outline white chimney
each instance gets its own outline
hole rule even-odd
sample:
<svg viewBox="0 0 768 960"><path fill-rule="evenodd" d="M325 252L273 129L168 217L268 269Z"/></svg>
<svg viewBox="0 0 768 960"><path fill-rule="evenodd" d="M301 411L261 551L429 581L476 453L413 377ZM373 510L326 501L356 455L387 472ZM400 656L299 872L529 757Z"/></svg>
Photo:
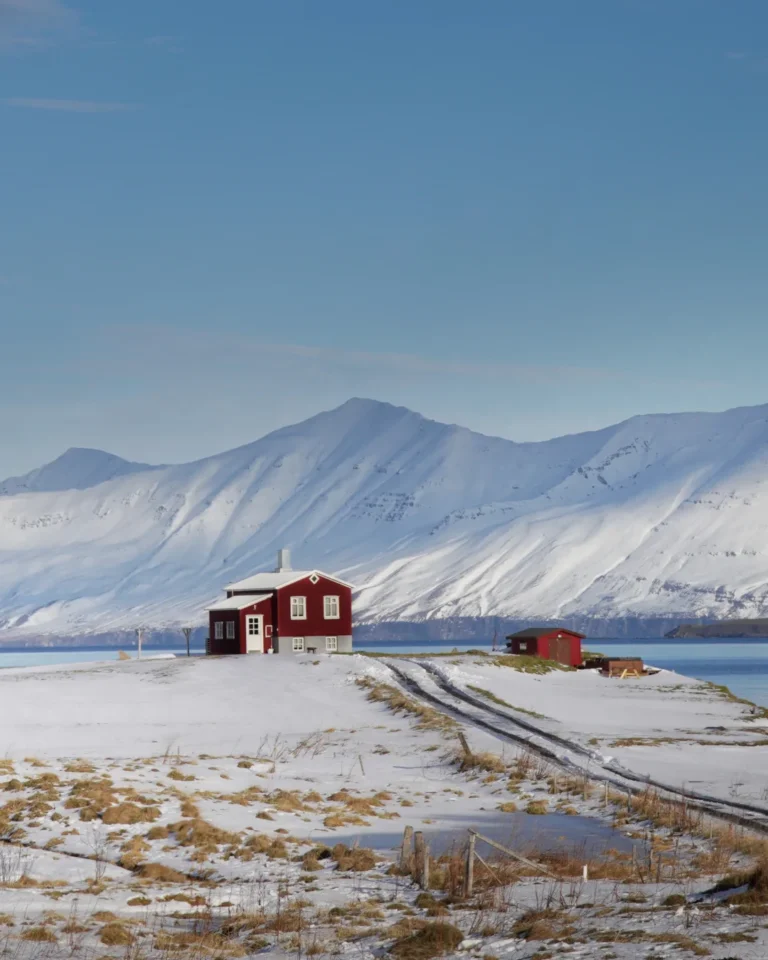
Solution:
<svg viewBox="0 0 768 960"><path fill-rule="evenodd" d="M278 555L276 573L291 571L290 554L290 550L287 548L283 548L278 551Z"/></svg>

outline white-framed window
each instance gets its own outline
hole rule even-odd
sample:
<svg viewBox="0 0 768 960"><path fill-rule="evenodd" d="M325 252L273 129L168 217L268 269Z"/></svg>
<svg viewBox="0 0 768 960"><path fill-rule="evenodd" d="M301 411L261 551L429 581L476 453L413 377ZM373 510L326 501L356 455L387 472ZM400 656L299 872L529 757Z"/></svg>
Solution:
<svg viewBox="0 0 768 960"><path fill-rule="evenodd" d="M218 640L223 639L223 621L218 621L214 623L214 638Z"/></svg>
<svg viewBox="0 0 768 960"><path fill-rule="evenodd" d="M340 600L339 596L327 595L324 598L324 613L325 619L340 619Z"/></svg>
<svg viewBox="0 0 768 960"><path fill-rule="evenodd" d="M522 652L523 651L527 650L527 642L520 642L519 644L519 648Z"/></svg>
<svg viewBox="0 0 768 960"><path fill-rule="evenodd" d="M306 597L302 596L291 596L291 619L299 619L303 620L306 619Z"/></svg>
<svg viewBox="0 0 768 960"><path fill-rule="evenodd" d="M292 640L292 646L293 652L304 652L305 648L305 641L303 637L294 637Z"/></svg>
<svg viewBox="0 0 768 960"><path fill-rule="evenodd" d="M326 652L336 652L338 648L338 638L334 636L335 637L326 637Z"/></svg>
<svg viewBox="0 0 768 960"><path fill-rule="evenodd" d="M316 574L312 574L309 578L310 582L314 585L318 583L320 578Z"/></svg>
<svg viewBox="0 0 768 960"><path fill-rule="evenodd" d="M226 623L226 635L227 639L235 639L235 622L232 620L228 620Z"/></svg>

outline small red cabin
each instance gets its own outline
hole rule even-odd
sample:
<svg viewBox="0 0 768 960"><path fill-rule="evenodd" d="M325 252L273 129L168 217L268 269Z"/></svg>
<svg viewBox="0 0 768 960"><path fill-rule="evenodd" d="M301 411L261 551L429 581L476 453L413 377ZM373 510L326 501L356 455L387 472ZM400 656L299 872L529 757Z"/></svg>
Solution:
<svg viewBox="0 0 768 960"><path fill-rule="evenodd" d="M209 637L207 652L211 654L352 652L352 585L333 576L317 570L298 571L291 569L287 550L280 550L278 558L278 568L272 572L259 573L226 587L226 598L209 608Z"/></svg>
<svg viewBox="0 0 768 960"><path fill-rule="evenodd" d="M568 666L576 667L582 664L581 642L586 636L574 631L559 627L536 627L526 629L506 637L509 651L514 654L530 655L553 660Z"/></svg>

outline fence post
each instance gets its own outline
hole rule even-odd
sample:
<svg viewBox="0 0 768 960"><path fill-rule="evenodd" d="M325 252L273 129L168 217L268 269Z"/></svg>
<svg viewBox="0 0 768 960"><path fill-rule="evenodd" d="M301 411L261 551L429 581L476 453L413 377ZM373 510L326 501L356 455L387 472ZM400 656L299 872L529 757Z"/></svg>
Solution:
<svg viewBox="0 0 768 960"><path fill-rule="evenodd" d="M403 872L411 873L413 865L413 855L412 851L413 837L413 828L410 826L405 826L400 856L400 867Z"/></svg>
<svg viewBox="0 0 768 960"><path fill-rule="evenodd" d="M420 830L414 833L414 858L413 877L420 887L425 888L424 882L425 872L425 864L427 856L426 851L426 847L423 834Z"/></svg>
<svg viewBox="0 0 768 960"><path fill-rule="evenodd" d="M476 838L474 833L470 832L468 840L467 859L466 858L464 885L464 895L468 898L473 895L474 863L475 855L475 848Z"/></svg>

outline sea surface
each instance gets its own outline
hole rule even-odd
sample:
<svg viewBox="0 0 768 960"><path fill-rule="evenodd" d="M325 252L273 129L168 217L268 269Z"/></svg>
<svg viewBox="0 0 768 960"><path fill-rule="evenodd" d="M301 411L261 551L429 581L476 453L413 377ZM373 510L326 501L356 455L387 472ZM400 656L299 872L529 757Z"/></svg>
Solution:
<svg viewBox="0 0 768 960"><path fill-rule="evenodd" d="M636 640L595 639L586 641L588 649L616 655L638 654L646 663L727 686L736 694L768 708L768 639L742 640L714 639L665 640L651 638ZM24 650L14 649L0 652L0 668L24 666L39 666L113 660L118 658L117 648L68 648L40 650L30 649ZM491 650L491 645L479 643L427 642L419 644L394 641L360 644L357 649L380 653L443 653L473 649ZM186 656L184 648L158 649L145 647L145 656L161 653L173 653L178 656ZM204 651L199 648L192 648L193 655L202 655Z"/></svg>

